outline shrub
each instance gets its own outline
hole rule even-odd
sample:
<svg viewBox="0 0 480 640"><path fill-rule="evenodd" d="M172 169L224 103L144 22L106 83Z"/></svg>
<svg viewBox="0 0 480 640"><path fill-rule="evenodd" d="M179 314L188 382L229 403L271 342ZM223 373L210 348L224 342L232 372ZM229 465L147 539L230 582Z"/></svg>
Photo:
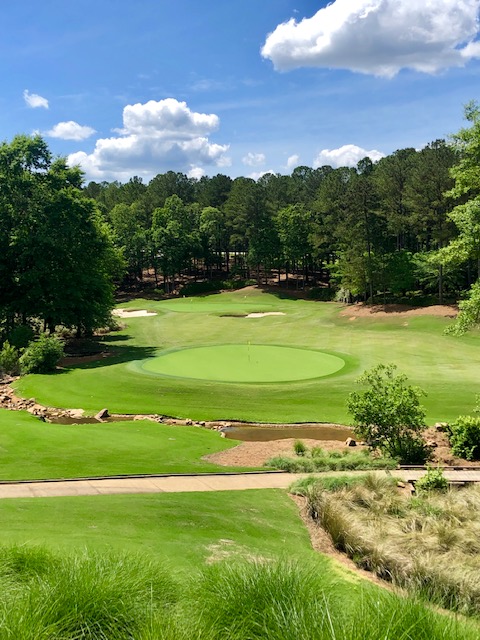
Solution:
<svg viewBox="0 0 480 640"><path fill-rule="evenodd" d="M19 360L22 373L46 373L54 371L59 361L64 353L63 343L55 336L49 336L41 333L38 339L31 342L22 355Z"/></svg>
<svg viewBox="0 0 480 640"><path fill-rule="evenodd" d="M448 481L445 477L442 469L440 468L429 467L426 474L416 482L415 487L418 492L428 492L433 491L446 492L448 489Z"/></svg>
<svg viewBox="0 0 480 640"><path fill-rule="evenodd" d="M0 352L0 371L8 375L17 375L20 369L19 360L19 354L16 348L7 341L6 340Z"/></svg>
<svg viewBox="0 0 480 640"><path fill-rule="evenodd" d="M453 454L457 456L465 458L468 460L476 460L480 459L480 417L468 416L461 416L449 426L449 438Z"/></svg>
<svg viewBox="0 0 480 640"><path fill-rule="evenodd" d="M314 287L308 291L307 297L310 299L320 301L330 301L334 300L336 293L335 289L326 287Z"/></svg>
<svg viewBox="0 0 480 640"><path fill-rule="evenodd" d="M347 402L348 410L352 414L356 433L372 447L377 448L383 453L404 463L422 463L429 459L431 451L420 436L424 429L425 409L420 403L420 397L426 393L419 388L407 384L407 377L396 373L396 365L379 365L365 373L356 381L367 386L365 391L351 393Z"/></svg>
<svg viewBox="0 0 480 640"><path fill-rule="evenodd" d="M308 451L308 449L304 443L300 440L296 440L293 445L295 454L302 457L305 456Z"/></svg>
<svg viewBox="0 0 480 640"><path fill-rule="evenodd" d="M10 344L18 349L22 349L28 346L28 344L34 337L34 331L31 326L23 324L15 326L8 336Z"/></svg>

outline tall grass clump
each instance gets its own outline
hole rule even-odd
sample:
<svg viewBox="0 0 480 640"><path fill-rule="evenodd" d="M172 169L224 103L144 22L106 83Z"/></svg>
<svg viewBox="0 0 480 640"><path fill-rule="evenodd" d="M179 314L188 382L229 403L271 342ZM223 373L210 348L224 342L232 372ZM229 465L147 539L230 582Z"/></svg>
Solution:
<svg viewBox="0 0 480 640"><path fill-rule="evenodd" d="M46 556L33 556L21 567L18 551L4 550L0 559L1 583L7 578L9 583L15 578L18 586L23 580L23 587L3 592L0 598L0 617L1 627L0 638L7 640L37 640L45 638L56 638L63 640L125 640L133 638L158 617L169 619L171 608L177 600L176 586L169 573L157 564L134 555L88 554L61 557L53 561Z"/></svg>
<svg viewBox="0 0 480 640"><path fill-rule="evenodd" d="M440 606L471 615L480 615L480 489L476 487L450 491L446 494L436 491L423 492L412 498L400 493L390 479L368 476L357 483L332 490L312 483L304 493L307 499L308 512L330 535L335 546L346 553L361 567L371 571L381 577L407 589L411 592Z"/></svg>
<svg viewBox="0 0 480 640"><path fill-rule="evenodd" d="M297 452L297 448L294 446L295 457L277 456L270 459L264 465L292 473L308 473L328 471L395 469L398 465L397 460L386 456L374 456L367 450L351 451L351 450L327 452L319 447L314 447L310 450L302 443L303 447L301 455Z"/></svg>

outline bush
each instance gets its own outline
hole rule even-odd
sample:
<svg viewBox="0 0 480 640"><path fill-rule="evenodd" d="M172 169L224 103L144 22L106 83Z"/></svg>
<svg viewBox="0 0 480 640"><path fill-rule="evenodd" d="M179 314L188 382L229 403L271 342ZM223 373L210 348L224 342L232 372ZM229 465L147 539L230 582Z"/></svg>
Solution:
<svg viewBox="0 0 480 640"><path fill-rule="evenodd" d="M9 375L17 375L20 369L19 360L19 354L16 348L7 341L6 340L0 352L0 372Z"/></svg>
<svg viewBox="0 0 480 640"><path fill-rule="evenodd" d="M15 326L8 336L10 344L18 349L22 349L27 347L29 343L34 337L34 331L31 326L23 324Z"/></svg>
<svg viewBox="0 0 480 640"><path fill-rule="evenodd" d="M307 296L310 299L320 301L326 301L326 302L334 300L336 293L335 289L326 287L314 287L308 291Z"/></svg>
<svg viewBox="0 0 480 640"><path fill-rule="evenodd" d="M22 355L19 360L22 373L46 373L54 371L59 361L64 354L64 350L63 343L55 336L49 336L41 333L38 339L31 342Z"/></svg>
<svg viewBox="0 0 480 640"><path fill-rule="evenodd" d="M396 373L396 365L379 365L363 374L357 381L368 386L364 392L351 392L347 402L348 410L352 414L356 433L372 447L393 458L398 458L401 463L424 463L431 455L431 451L420 435L424 429L425 409L420 403L420 397L426 393L419 388L408 385L406 376Z"/></svg>
<svg viewBox="0 0 480 640"><path fill-rule="evenodd" d="M468 460L480 460L480 417L466 416L461 416L449 426L449 438L453 454Z"/></svg>
<svg viewBox="0 0 480 640"><path fill-rule="evenodd" d="M426 474L416 482L415 487L418 492L429 492L433 491L446 492L448 489L448 481L445 477L442 469L440 468L429 467Z"/></svg>
<svg viewBox="0 0 480 640"><path fill-rule="evenodd" d="M296 440L294 443L294 451L297 456L305 456L305 455L308 451L308 449L304 443L300 440Z"/></svg>

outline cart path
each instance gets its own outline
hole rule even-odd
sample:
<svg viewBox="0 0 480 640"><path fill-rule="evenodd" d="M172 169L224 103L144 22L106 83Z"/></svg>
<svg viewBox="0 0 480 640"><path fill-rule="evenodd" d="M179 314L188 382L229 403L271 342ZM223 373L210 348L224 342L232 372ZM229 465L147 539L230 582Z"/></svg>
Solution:
<svg viewBox="0 0 480 640"><path fill-rule="evenodd" d="M287 489L294 480L311 475L319 477L331 477L349 475L362 475L369 472L361 471L326 472L314 474L286 473L282 472L184 475L110 478L59 480L24 482L11 482L0 484L0 498L20 498L118 494L167 493L244 490L251 489ZM480 471L467 471L445 470L445 477L453 483L480 482ZM390 475L408 482L414 482L427 472L423 470L396 470L392 471L374 471L378 475Z"/></svg>

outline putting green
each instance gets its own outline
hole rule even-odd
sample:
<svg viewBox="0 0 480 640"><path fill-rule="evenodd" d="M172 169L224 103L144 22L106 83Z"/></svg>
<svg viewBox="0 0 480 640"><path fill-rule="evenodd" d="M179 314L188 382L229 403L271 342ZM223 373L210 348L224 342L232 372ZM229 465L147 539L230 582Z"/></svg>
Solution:
<svg viewBox="0 0 480 640"><path fill-rule="evenodd" d="M338 356L320 351L289 347L262 345L234 344L190 348L169 352L164 355L143 361L142 370L168 376L223 382L263 383L297 381L322 377L336 373L345 366L344 360Z"/></svg>

